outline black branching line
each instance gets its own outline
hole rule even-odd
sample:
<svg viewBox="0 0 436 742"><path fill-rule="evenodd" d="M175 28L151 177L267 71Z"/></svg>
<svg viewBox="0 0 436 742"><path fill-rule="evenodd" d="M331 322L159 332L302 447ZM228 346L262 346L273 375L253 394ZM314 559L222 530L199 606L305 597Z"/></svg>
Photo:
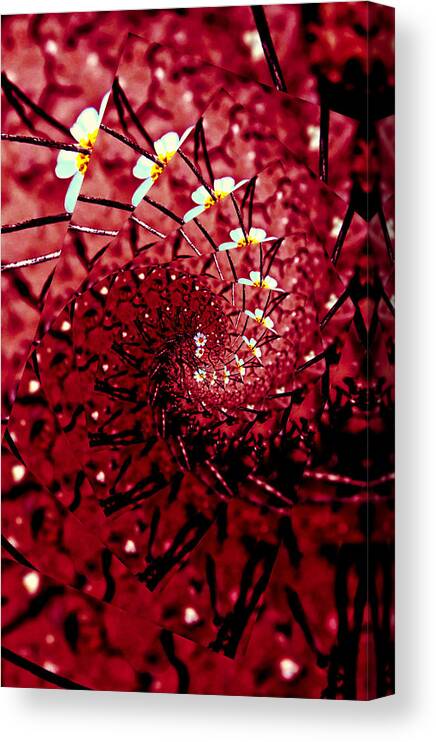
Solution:
<svg viewBox="0 0 436 742"><path fill-rule="evenodd" d="M29 106L38 116L70 138L73 138L69 128L57 120L45 111L37 104L32 101L19 87L8 78L4 71L2 74L2 86L7 98L20 117L32 131L35 129L34 125L26 115L22 107L17 99Z"/></svg>
<svg viewBox="0 0 436 742"><path fill-rule="evenodd" d="M205 135L203 123L203 118L201 117L198 123L198 127L201 144L206 167L211 183L213 183L214 179L213 171L208 152Z"/></svg>
<svg viewBox="0 0 436 742"><path fill-rule="evenodd" d="M52 672L21 656L4 646L1 647L2 658L40 678L45 681L53 684L61 688L72 690L92 690L89 687L79 684L56 673Z"/></svg>
<svg viewBox="0 0 436 742"><path fill-rule="evenodd" d="M157 202L147 195L146 194L143 198L144 201L158 210L181 225L185 222L173 212L162 204Z"/></svg>
<svg viewBox="0 0 436 742"><path fill-rule="evenodd" d="M338 235L337 239L331 258L332 263L336 265L339 259L342 248L347 234L351 224L354 213L354 208L351 202L348 206L342 226Z"/></svg>
<svg viewBox="0 0 436 742"><path fill-rule="evenodd" d="M271 36L264 9L262 6L252 6L252 12L261 41L264 53L269 69L272 80L277 90L283 92L288 92Z"/></svg>
<svg viewBox="0 0 436 742"><path fill-rule="evenodd" d="M391 262L395 261L394 260L394 256L393 252L392 243L387 226L386 220L382 205L380 204L378 211L380 221L383 233L387 251L388 256Z"/></svg>
<svg viewBox="0 0 436 742"><path fill-rule="evenodd" d="M320 127L319 154L319 177L323 182L327 183L328 179L328 159L329 129L329 109L325 102L321 102Z"/></svg>
<svg viewBox="0 0 436 742"><path fill-rule="evenodd" d="M191 170L203 186L207 191L215 203L218 200L212 188L203 177L200 171L190 160L179 147L177 151L178 155L182 158L185 163Z"/></svg>
<svg viewBox="0 0 436 742"><path fill-rule="evenodd" d="M79 195L78 201L90 203L101 206L115 208L126 211L132 212L135 208L130 204L128 204L110 199L103 198L91 196Z"/></svg>
<svg viewBox="0 0 436 742"><path fill-rule="evenodd" d="M35 136L16 135L12 134L2 133L0 138L4 141L8 141L27 144L66 151L71 151L84 154L90 154L90 149L80 146L79 144L65 143L43 138Z"/></svg>
<svg viewBox="0 0 436 742"><path fill-rule="evenodd" d="M143 148L131 139L107 126L101 123L100 129L114 138L118 140L132 149L158 165L161 165L161 162L157 156L149 152Z"/></svg>
<svg viewBox="0 0 436 742"><path fill-rule="evenodd" d="M20 231L26 229L33 228L50 224L69 221L71 217L71 214L65 212L60 214L37 217L13 224L5 225L1 227L1 233L3 234Z"/></svg>
<svg viewBox="0 0 436 742"><path fill-rule="evenodd" d="M102 564L102 571L106 581L106 588L102 601L109 603L113 600L115 594L116 586L115 581L111 573L112 553L109 549L105 548L102 552L101 556Z"/></svg>
<svg viewBox="0 0 436 742"><path fill-rule="evenodd" d="M148 134L134 110L125 92L121 86L118 77L115 77L113 85L113 89L114 95L118 95L119 98L124 105L130 116L133 123L137 129L151 147L153 147L154 143L152 137Z"/></svg>
<svg viewBox="0 0 436 742"><path fill-rule="evenodd" d="M1 537L1 544L5 551L17 562L33 570L37 569L26 559L9 541L3 534Z"/></svg>
<svg viewBox="0 0 436 742"><path fill-rule="evenodd" d="M178 679L178 693L189 693L189 684L190 680L188 668L182 660L176 656L174 645L174 638L172 633L164 629L160 635L160 642L171 665L173 666L177 673Z"/></svg>

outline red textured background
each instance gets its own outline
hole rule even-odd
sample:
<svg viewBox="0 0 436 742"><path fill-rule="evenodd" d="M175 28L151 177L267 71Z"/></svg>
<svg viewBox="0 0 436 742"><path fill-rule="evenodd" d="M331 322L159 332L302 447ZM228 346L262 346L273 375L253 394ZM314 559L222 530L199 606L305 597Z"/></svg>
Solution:
<svg viewBox="0 0 436 742"><path fill-rule="evenodd" d="M365 699L393 693L393 10L364 3L268 6L264 20L247 7L237 8L3 17L3 123L2 162L3 366L3 685ZM232 250L233 265L210 245L227 241L238 216L284 240L270 266L287 295L273 315L280 336L262 347L264 366L249 370L243 385L234 382L224 421L221 392L208 388L200 415L192 402L190 384L170 375L179 356L172 354L150 403L159 344L180 330L179 307L197 322L206 315L194 302L197 285L216 309L209 316L210 333L232 334L236 310L245 311L250 301L231 285L234 279L259 269L257 252ZM141 124L152 141L171 129L181 133L201 120L214 177L255 178L252 202L245 186L200 217L203 233L192 221L180 230L178 220L190 208L198 176L176 155L149 194L161 208L144 201L133 211L130 207L138 148L150 149L135 121ZM69 128L87 104L97 107L117 75L100 132L71 223L63 204L67 182L54 176L58 149L23 141L27 136L70 143ZM158 279L165 282L172 271L189 279L182 292L153 294L154 270L166 263ZM182 150L207 180L207 158L192 132ZM101 440L105 415L114 432L136 431L127 447ZM179 421L170 404L191 417L180 434L162 427L162 414ZM137 336L136 318L155 311L157 335ZM113 350L113 342L136 354L141 381ZM101 376L123 381L124 398L103 390ZM271 76L267 56L274 47L280 70ZM19 223L55 215L61 220L39 226ZM128 97L134 116L120 104L120 89ZM173 309L161 327L159 318L168 301ZM61 254L34 265L33 259L57 251ZM159 574L156 585L142 575Z"/></svg>

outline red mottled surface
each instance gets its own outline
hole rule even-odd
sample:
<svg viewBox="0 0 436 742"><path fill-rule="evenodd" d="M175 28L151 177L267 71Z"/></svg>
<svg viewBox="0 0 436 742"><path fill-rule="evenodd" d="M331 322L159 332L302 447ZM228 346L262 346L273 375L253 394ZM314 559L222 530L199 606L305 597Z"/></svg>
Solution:
<svg viewBox="0 0 436 742"><path fill-rule="evenodd" d="M21 687L368 699L394 693L393 560L394 536L393 473L393 221L394 217L393 100L393 10L354 2L280 6L3 17L2 217L3 339L2 403L3 409L3 685ZM98 109L106 92L110 93L97 138L75 139L70 128L86 107ZM64 201L70 180L56 176L57 161L69 151L84 179L74 211ZM148 179L150 188L136 201L135 190Z"/></svg>

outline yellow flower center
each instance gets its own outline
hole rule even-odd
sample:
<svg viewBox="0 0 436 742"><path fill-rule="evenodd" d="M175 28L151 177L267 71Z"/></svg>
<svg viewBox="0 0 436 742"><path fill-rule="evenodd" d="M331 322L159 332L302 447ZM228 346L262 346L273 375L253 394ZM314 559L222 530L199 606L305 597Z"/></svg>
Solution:
<svg viewBox="0 0 436 742"><path fill-rule="evenodd" d="M156 181L163 172L166 166L174 156L176 153L176 151L170 151L163 154L158 157L159 162L154 164L151 170L150 176L153 181Z"/></svg>
<svg viewBox="0 0 436 742"><path fill-rule="evenodd" d="M76 160L76 166L78 171L83 175L86 173L87 168L89 164L91 153L97 137L98 133L98 128L92 132L88 134L87 138L79 140L79 145L83 148L89 149L89 153L78 153Z"/></svg>
<svg viewBox="0 0 436 742"><path fill-rule="evenodd" d="M248 235L246 236L248 237L243 237L237 242L238 248L241 248L250 245L254 245L259 244L259 241L255 238ZM256 283L255 283L254 285L260 285Z"/></svg>
<svg viewBox="0 0 436 742"><path fill-rule="evenodd" d="M212 194L208 196L204 202L204 206L206 210L207 209L214 205L216 202L221 200L229 194L229 192L221 191L213 191L213 196Z"/></svg>

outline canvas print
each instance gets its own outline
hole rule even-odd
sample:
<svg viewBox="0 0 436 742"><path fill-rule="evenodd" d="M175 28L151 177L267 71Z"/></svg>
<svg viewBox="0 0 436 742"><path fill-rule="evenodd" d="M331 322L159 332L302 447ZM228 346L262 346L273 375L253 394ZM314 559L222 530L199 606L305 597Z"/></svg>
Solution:
<svg viewBox="0 0 436 742"><path fill-rule="evenodd" d="M368 2L319 3L3 16L2 21L2 623L2 684L8 687L368 700L394 693L394 10Z"/></svg>

